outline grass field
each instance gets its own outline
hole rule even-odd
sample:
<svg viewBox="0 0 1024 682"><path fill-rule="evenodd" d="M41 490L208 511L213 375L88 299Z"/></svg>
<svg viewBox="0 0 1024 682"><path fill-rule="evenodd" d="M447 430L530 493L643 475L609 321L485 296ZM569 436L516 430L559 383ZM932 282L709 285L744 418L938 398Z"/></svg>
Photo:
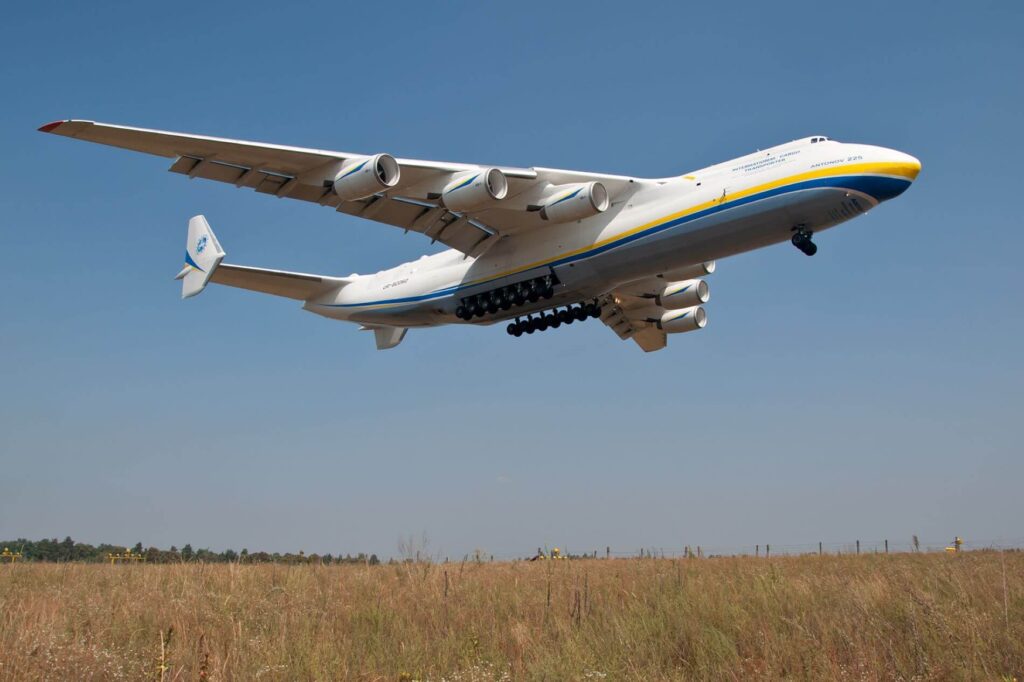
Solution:
<svg viewBox="0 0 1024 682"><path fill-rule="evenodd" d="M304 680L681 679L1024 679L1024 552L981 552L956 555L915 554L696 559L619 559L523 563L407 564L372 566L15 564L0 566L0 679L26 679Z"/></svg>

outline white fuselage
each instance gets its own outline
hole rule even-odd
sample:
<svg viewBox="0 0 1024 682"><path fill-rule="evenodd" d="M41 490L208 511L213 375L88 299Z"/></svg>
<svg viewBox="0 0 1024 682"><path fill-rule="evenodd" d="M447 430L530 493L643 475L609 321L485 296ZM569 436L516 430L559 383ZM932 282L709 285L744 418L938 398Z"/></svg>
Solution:
<svg viewBox="0 0 1024 682"><path fill-rule="evenodd" d="M500 241L477 259L449 250L370 275L362 275L343 288L307 302L305 308L322 316L374 325L412 327L456 323L487 324L559 305L596 298L622 285L701 262L722 258L790 239L795 227L816 233L846 221L905 191L921 167L915 157L883 147L842 143L818 137L788 143L684 175L655 181L637 181L634 192L616 198L608 211L583 220L541 227ZM462 298L542 275L553 275L558 283L554 297L465 322L454 314Z"/></svg>

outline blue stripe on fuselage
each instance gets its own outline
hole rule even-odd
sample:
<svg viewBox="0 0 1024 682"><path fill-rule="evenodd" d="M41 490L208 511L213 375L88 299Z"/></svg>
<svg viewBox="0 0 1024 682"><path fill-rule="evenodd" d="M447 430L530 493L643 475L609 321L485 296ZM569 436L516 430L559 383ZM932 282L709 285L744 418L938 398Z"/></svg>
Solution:
<svg viewBox="0 0 1024 682"><path fill-rule="evenodd" d="M776 188L746 197L726 202L673 220L669 220L588 251L527 268L522 271L542 267L555 267L590 258L669 229L713 215L730 209L793 192L823 188L848 189L867 194L880 202L896 197L905 191L912 182L906 179L885 176L853 175L818 178ZM421 295L350 304L316 304L326 307L353 308L387 305L411 304L443 297L465 289L476 287L498 279L502 279L518 273L510 273L498 278L461 284Z"/></svg>

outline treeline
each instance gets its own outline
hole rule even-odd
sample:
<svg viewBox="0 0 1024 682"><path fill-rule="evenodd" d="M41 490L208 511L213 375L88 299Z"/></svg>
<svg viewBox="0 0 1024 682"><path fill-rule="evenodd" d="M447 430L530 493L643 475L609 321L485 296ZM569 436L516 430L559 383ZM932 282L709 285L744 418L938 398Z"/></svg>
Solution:
<svg viewBox="0 0 1024 682"><path fill-rule="evenodd" d="M112 555L116 555L119 561L126 560L125 555L140 556L146 563L170 563L193 562L218 563L237 562L241 563L334 564L354 563L375 565L381 563L376 554L341 555L323 554L286 553L250 552L247 548L237 552L231 549L217 552L207 549L193 549L189 543L179 549L173 546L166 550L154 547L144 548L141 542L132 547L106 544L93 545L74 541L68 536L62 541L50 539L34 541L23 539L0 541L0 552L5 548L12 554L17 553L21 555L16 561L53 562L109 562Z"/></svg>

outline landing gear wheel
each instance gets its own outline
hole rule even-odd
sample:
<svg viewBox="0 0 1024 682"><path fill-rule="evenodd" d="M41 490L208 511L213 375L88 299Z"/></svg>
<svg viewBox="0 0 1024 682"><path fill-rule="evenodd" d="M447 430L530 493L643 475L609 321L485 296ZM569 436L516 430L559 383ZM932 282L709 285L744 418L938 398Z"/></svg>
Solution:
<svg viewBox="0 0 1024 682"><path fill-rule="evenodd" d="M587 314L583 306L579 306L572 309L572 313L576 321L583 321L587 318Z"/></svg>
<svg viewBox="0 0 1024 682"><path fill-rule="evenodd" d="M563 309L565 310L560 310L556 313L560 321L565 324L571 324L574 320L572 313L569 309Z"/></svg>
<svg viewBox="0 0 1024 682"><path fill-rule="evenodd" d="M814 244L811 239L813 233L802 228L795 231L791 239L792 244L807 256L813 256L817 251L817 245Z"/></svg>
<svg viewBox="0 0 1024 682"><path fill-rule="evenodd" d="M506 331L509 335L516 336L518 331L518 327L515 323L511 323L507 325Z"/></svg>

